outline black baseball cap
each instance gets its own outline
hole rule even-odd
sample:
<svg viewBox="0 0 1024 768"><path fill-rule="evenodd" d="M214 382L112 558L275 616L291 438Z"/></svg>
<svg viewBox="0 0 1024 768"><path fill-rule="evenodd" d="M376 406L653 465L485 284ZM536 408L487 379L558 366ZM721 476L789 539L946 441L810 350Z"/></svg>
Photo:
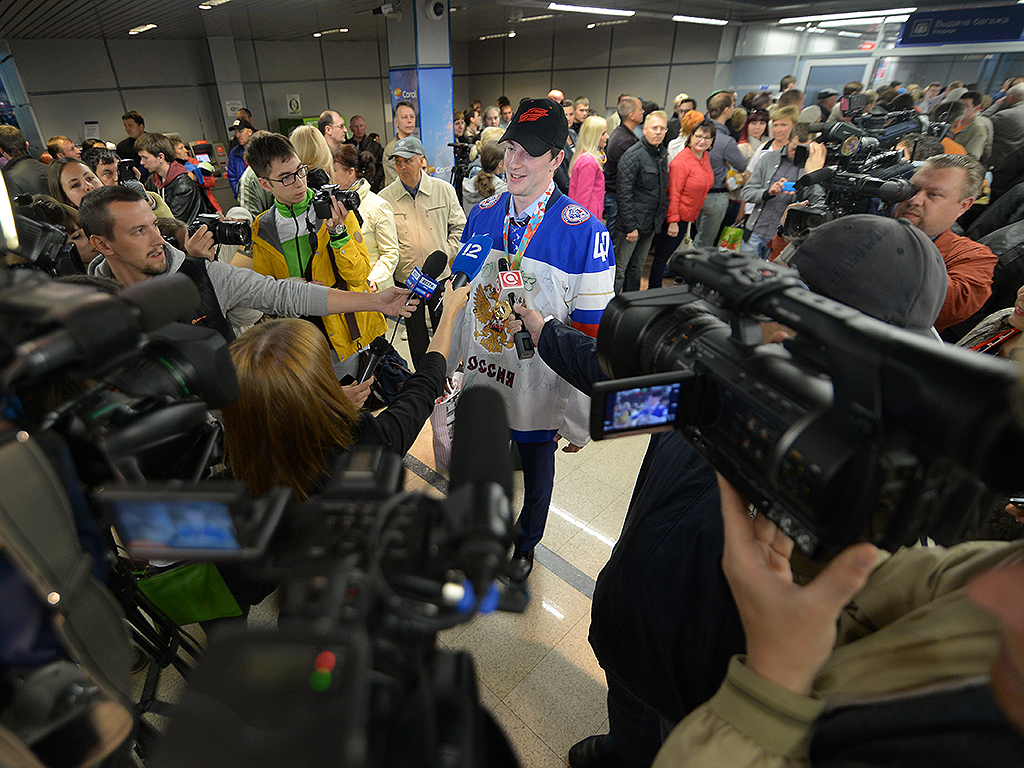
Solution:
<svg viewBox="0 0 1024 768"><path fill-rule="evenodd" d="M508 127L498 142L513 141L518 143L533 157L539 157L551 149L563 150L568 138L568 125L564 110L560 104L548 98L528 99L521 102Z"/></svg>
<svg viewBox="0 0 1024 768"><path fill-rule="evenodd" d="M253 125L247 120L243 118L237 118L233 124L229 126L229 130L232 131L238 130L247 129L253 130Z"/></svg>

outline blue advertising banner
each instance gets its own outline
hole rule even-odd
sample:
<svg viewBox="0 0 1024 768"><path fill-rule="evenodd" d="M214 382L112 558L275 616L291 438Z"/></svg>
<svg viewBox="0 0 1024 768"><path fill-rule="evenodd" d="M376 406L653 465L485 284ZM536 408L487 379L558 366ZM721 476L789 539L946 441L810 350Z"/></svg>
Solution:
<svg viewBox="0 0 1024 768"><path fill-rule="evenodd" d="M419 87L419 124L421 137L427 156L429 174L449 181L454 164L454 157L452 148L446 145L453 141L453 71L449 66L418 69Z"/></svg>
<svg viewBox="0 0 1024 768"><path fill-rule="evenodd" d="M391 90L391 100L392 114L396 104L401 100L410 101L414 106L418 116L420 112L418 101L417 71L414 67L407 69L392 69L389 73L389 79Z"/></svg>
<svg viewBox="0 0 1024 768"><path fill-rule="evenodd" d="M1024 5L962 8L954 10L917 12L911 15L904 25L899 45L932 45L1013 41L1021 40L1024 33Z"/></svg>

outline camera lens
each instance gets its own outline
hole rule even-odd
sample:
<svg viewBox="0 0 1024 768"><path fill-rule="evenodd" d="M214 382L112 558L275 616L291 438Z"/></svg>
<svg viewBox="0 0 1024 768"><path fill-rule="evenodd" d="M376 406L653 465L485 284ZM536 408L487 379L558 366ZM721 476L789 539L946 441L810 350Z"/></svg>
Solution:
<svg viewBox="0 0 1024 768"><path fill-rule="evenodd" d="M252 233L251 226L247 222L229 221L219 221L214 228L214 234L215 242L220 244L235 245L246 245L251 241Z"/></svg>

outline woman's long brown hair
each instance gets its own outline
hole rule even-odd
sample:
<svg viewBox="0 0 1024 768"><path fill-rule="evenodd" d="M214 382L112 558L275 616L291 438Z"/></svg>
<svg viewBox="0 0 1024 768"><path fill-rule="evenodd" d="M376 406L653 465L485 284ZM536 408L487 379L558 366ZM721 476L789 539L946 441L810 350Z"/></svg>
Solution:
<svg viewBox="0 0 1024 768"><path fill-rule="evenodd" d="M238 376L240 395L237 401L222 411L226 432L226 455L235 477L247 484L254 498L279 485L289 486L300 500L307 498L312 487L326 470L327 454L337 447L346 448L353 443L353 429L358 417L358 409L343 393L332 368L327 340L313 324L299 319L278 319L255 325L231 344L231 353Z"/></svg>

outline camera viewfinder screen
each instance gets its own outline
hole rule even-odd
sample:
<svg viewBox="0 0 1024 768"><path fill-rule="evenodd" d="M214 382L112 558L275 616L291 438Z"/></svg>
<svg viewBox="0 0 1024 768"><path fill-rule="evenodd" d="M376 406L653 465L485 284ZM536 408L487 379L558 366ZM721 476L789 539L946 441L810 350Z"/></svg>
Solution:
<svg viewBox="0 0 1024 768"><path fill-rule="evenodd" d="M674 428L681 385L677 382L610 392L606 395L604 433L608 435L661 431Z"/></svg>
<svg viewBox="0 0 1024 768"><path fill-rule="evenodd" d="M112 510L118 521L118 528L129 548L156 548L236 551L240 548L232 518L228 507L224 502L205 499L179 500L122 500L110 501Z"/></svg>

